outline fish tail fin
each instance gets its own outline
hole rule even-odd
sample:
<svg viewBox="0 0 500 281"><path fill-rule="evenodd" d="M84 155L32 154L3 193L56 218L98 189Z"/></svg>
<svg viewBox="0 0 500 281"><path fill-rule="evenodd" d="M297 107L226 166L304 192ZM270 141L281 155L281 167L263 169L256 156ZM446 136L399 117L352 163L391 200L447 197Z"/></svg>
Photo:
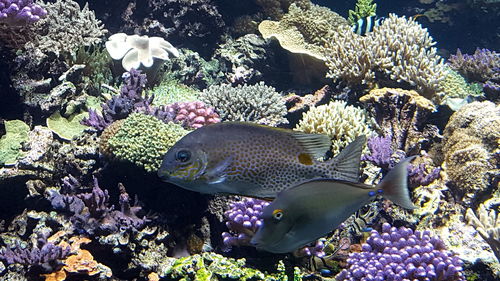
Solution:
<svg viewBox="0 0 500 281"><path fill-rule="evenodd" d="M343 180L353 182L358 182L359 180L360 160L363 147L366 141L366 136L362 135L363 136L359 136L341 151L337 156L330 160L326 162L332 174L328 176L336 179Z"/></svg>
<svg viewBox="0 0 500 281"><path fill-rule="evenodd" d="M413 156L407 158L403 160L394 167L382 180L377 187L378 190L382 190L382 196L385 198L390 200L395 203L395 204L407 209L415 209L417 208L411 201L407 184L407 178L408 174L407 167L410 161L414 159L417 156Z"/></svg>

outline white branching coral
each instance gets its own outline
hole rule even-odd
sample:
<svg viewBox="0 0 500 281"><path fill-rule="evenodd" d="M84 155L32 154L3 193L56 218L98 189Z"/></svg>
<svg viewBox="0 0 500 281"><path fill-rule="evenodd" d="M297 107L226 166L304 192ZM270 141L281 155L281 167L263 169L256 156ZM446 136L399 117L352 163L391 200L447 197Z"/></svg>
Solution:
<svg viewBox="0 0 500 281"><path fill-rule="evenodd" d="M214 85L203 91L200 95L200 99L208 105L214 108L219 114L223 121L247 121L272 126L289 123L284 117L287 113L287 109L283 97L277 92L275 88L267 86L262 82L255 85L240 85L236 87L226 84L218 85Z"/></svg>
<svg viewBox="0 0 500 281"><path fill-rule="evenodd" d="M134 35L127 35L124 33L118 33L109 37L109 38L105 45L108 52L113 59L118 60L122 59L122 65L125 70L129 72L131 68L138 69L142 65L147 68L153 66L154 60L156 58L164 61L169 59L169 53L176 57L179 56L178 50L161 37L153 37Z"/></svg>
<svg viewBox="0 0 500 281"><path fill-rule="evenodd" d="M445 69L442 61L434 47L435 43L425 28L412 19L408 19L391 14L383 23L365 36L361 36L354 33L347 27L340 27L335 32L334 39L326 43L324 50L329 70L327 76L336 80L342 80L352 85L364 84L371 88L378 82L383 83L384 79L397 82L410 88L415 89L424 96L430 99L437 97L442 90L439 83L445 76Z"/></svg>
<svg viewBox="0 0 500 281"><path fill-rule="evenodd" d="M365 110L349 105L343 101L333 101L328 104L311 108L308 112L304 113L302 118L294 130L310 133L324 134L329 136L332 140L332 152L336 155L346 146L357 137L363 135L370 136L375 133L370 129L370 125L374 123Z"/></svg>
<svg viewBox="0 0 500 281"><path fill-rule="evenodd" d="M498 260L500 261L500 217L497 211L493 210L487 210L484 204L480 204L475 214L471 209L467 209L465 218L469 223L473 225L484 240L489 244Z"/></svg>

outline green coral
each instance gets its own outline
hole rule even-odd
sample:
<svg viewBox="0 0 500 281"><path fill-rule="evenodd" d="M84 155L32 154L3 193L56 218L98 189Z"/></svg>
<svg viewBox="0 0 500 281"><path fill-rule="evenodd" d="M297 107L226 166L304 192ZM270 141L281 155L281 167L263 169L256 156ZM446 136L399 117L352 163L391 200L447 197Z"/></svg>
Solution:
<svg viewBox="0 0 500 281"><path fill-rule="evenodd" d="M476 83L469 84L464 77L460 75L457 71L453 70L449 67L446 67L447 72L445 78L440 83L440 85L443 90L442 102L448 105L452 109L456 111L463 105L467 103L466 100L469 97L476 97L483 96L482 86L480 84Z"/></svg>
<svg viewBox="0 0 500 281"><path fill-rule="evenodd" d="M177 102L185 102L194 101L198 100L199 91L185 85L174 79L166 79L161 82L158 86L151 90L150 94L154 94L155 97L152 103L156 106L160 106Z"/></svg>
<svg viewBox="0 0 500 281"><path fill-rule="evenodd" d="M0 165L13 165L23 154L21 150L23 142L28 141L28 133L30 130L29 126L21 120L11 120L9 121L5 121L5 126L6 134L0 138Z"/></svg>
<svg viewBox="0 0 500 281"><path fill-rule="evenodd" d="M177 259L163 272L158 273L161 277L175 278L176 280L187 281L195 280L198 281L223 280L250 280L285 281L289 280L285 272L285 266L281 261L278 265L276 273L265 273L246 266L246 259L234 259L225 257L215 253L204 253ZM296 267L294 273L293 280L302 280L302 275Z"/></svg>
<svg viewBox="0 0 500 281"><path fill-rule="evenodd" d="M66 118L61 115L59 111L58 111L53 114L46 120L47 126L50 130L56 134L61 138L65 140L70 140L82 134L84 130L88 128L88 126L82 125L81 122L84 118L88 117L88 112L83 112L74 114Z"/></svg>
<svg viewBox="0 0 500 281"><path fill-rule="evenodd" d="M102 47L93 45L89 47L81 46L74 54L68 55L68 60L70 65L81 64L85 65L82 75L82 80L87 87L89 92L97 95L100 91L102 84L111 84L113 81L113 75L111 71L112 65L112 60L108 53Z"/></svg>
<svg viewBox="0 0 500 281"><path fill-rule="evenodd" d="M355 7L355 10L349 10L349 13L348 20L351 24L355 24L359 19L365 18L371 16L375 16L376 12L377 4L372 2L374 1L372 0L358 0Z"/></svg>
<svg viewBox="0 0 500 281"><path fill-rule="evenodd" d="M141 167L150 172L155 171L160 168L162 158L169 148L173 146L178 140L188 133L181 125L173 123L165 123L153 116L138 113L134 113L127 117L121 126L113 136L109 139L107 144L113 155L122 160L127 160Z"/></svg>

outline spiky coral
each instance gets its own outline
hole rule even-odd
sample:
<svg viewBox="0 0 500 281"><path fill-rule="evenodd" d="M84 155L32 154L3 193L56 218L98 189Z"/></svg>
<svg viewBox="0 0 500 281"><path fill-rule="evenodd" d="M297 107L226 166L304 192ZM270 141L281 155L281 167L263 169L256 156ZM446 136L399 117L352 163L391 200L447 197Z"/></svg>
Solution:
<svg viewBox="0 0 500 281"><path fill-rule="evenodd" d="M204 90L200 95L200 99L217 111L223 121L246 121L273 126L280 124L285 124L289 122L283 117L287 114L285 102L279 93L273 87L267 86L262 82L255 85L240 85L236 87L226 84L212 86Z"/></svg>
<svg viewBox="0 0 500 281"><path fill-rule="evenodd" d="M349 105L345 102L339 101L332 101L329 104L311 108L308 112L304 113L302 118L294 130L310 133L324 134L329 136L332 140L332 152L336 155L346 146L358 136L364 135L369 136L374 132L370 129L371 121L367 114L364 110Z"/></svg>
<svg viewBox="0 0 500 281"><path fill-rule="evenodd" d="M442 90L439 83L444 77L444 65L441 58L437 54L434 42L426 29L412 19L408 19L391 14L381 25L365 36L360 36L352 32L349 27L341 27L334 32L333 40L329 40L326 45L325 53L329 70L327 76L336 80L341 80L352 86L364 85L369 88L373 88L376 83L380 84L397 82L404 88L416 89L422 95L430 99L436 97Z"/></svg>
<svg viewBox="0 0 500 281"><path fill-rule="evenodd" d="M500 53L486 49L479 49L478 47L473 55L463 54L458 48L456 55L452 55L449 60L450 67L463 75L471 82L485 82L494 78L500 79Z"/></svg>

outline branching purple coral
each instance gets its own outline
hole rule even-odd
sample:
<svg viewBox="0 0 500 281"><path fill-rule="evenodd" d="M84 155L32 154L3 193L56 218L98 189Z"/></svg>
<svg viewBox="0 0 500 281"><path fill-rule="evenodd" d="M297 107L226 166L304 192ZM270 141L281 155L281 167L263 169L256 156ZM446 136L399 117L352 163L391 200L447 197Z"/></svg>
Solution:
<svg viewBox="0 0 500 281"><path fill-rule="evenodd" d="M466 77L469 82L485 82L491 79L498 78L500 74L498 70L500 67L500 53L495 52L487 49L480 49L478 48L473 55L463 54L458 48L457 54L450 57L449 62L450 67L457 71Z"/></svg>
<svg viewBox="0 0 500 281"><path fill-rule="evenodd" d="M429 173L425 168L425 164L422 163L417 165L411 165L413 164L408 165L408 176L410 180L410 186L414 187L421 186L426 186L433 182L435 180L440 177L440 173L441 169L437 167L433 169Z"/></svg>
<svg viewBox="0 0 500 281"><path fill-rule="evenodd" d="M391 157L394 152L391 146L392 144L392 137L388 135L384 137L370 137L367 142L367 145L371 154L367 155L369 154L362 155L361 160L366 161L370 161L375 165L387 171L392 168L395 164Z"/></svg>
<svg viewBox="0 0 500 281"><path fill-rule="evenodd" d="M46 16L47 11L37 4L33 4L33 0L0 0L0 23L3 22L9 25L24 25L35 22Z"/></svg>
<svg viewBox="0 0 500 281"><path fill-rule="evenodd" d="M56 210L60 210L65 211L71 214L71 221L76 231L83 233L93 234L96 232L113 233L119 230L130 229L141 229L149 220L145 217L137 216L142 209L137 203L137 199L132 205L128 194L122 184L119 184L120 194L119 200L120 210L115 210L114 206L109 204L109 196L107 190L103 190L99 187L97 179L95 177L91 192L87 192L74 177L70 176L63 179L63 186L60 193L55 190L48 191L46 196Z"/></svg>
<svg viewBox="0 0 500 281"><path fill-rule="evenodd" d="M6 248L0 251L0 260L5 261L8 265L16 263L32 267L35 266L41 267L48 272L52 271L62 264L62 260L70 254L70 248L68 247L63 248L47 241L47 237L38 237L36 244L32 248L24 247L18 243L14 248Z"/></svg>
<svg viewBox="0 0 500 281"><path fill-rule="evenodd" d="M443 242L436 237L432 237L430 231L419 232L403 227L398 229L385 222L382 227L382 233L375 231L372 232L366 243L362 245L362 253L351 253L347 259L348 267L336 276L336 280L349 280L353 281L357 280L376 281L393 280L397 281L402 280L457 281L466 280L462 271L463 261L452 252L446 250Z"/></svg>

